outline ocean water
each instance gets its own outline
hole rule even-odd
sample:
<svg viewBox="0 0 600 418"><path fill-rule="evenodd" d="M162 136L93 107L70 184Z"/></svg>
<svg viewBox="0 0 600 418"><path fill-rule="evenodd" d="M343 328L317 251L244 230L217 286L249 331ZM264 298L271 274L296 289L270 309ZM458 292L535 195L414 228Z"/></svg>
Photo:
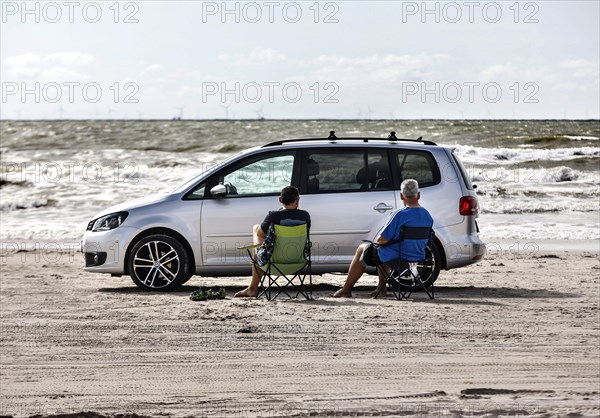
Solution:
<svg viewBox="0 0 600 418"><path fill-rule="evenodd" d="M428 139L455 149L477 187L481 208L479 222L482 238L489 243L498 240L600 240L600 121L523 120L519 121L425 120L387 121L380 120L314 121L243 120L233 121L140 121L126 120L84 121L0 121L0 238L4 241L18 240L75 242L81 238L87 223L97 212L111 205L146 195L170 191L187 179L245 148L284 138L325 137L331 129L339 136L358 136L385 137L394 129L399 137Z"/></svg>

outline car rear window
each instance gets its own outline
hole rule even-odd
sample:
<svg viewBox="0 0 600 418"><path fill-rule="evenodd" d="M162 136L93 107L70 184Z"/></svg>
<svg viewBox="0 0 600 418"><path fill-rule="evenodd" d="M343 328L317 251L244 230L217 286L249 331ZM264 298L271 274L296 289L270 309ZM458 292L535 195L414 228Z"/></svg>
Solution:
<svg viewBox="0 0 600 418"><path fill-rule="evenodd" d="M439 169L432 155L428 152L408 151L397 151L397 159L399 178L400 182L406 179L414 179L418 181L420 187L427 187L440 183L440 174Z"/></svg>
<svg viewBox="0 0 600 418"><path fill-rule="evenodd" d="M460 160L455 154L453 150L452 152L452 156L458 167L462 177L465 185L468 190L474 190L471 180L464 166Z"/></svg>

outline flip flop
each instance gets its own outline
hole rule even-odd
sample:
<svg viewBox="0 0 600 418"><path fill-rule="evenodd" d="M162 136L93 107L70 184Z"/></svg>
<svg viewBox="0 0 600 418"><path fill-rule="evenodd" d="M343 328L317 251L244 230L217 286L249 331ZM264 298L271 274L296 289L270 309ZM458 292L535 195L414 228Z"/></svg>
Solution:
<svg viewBox="0 0 600 418"><path fill-rule="evenodd" d="M221 288L217 290L210 290L212 289L204 290L200 289L191 293L190 296L190 300L195 301L201 301L219 299L225 299L226 295L226 292L224 288Z"/></svg>

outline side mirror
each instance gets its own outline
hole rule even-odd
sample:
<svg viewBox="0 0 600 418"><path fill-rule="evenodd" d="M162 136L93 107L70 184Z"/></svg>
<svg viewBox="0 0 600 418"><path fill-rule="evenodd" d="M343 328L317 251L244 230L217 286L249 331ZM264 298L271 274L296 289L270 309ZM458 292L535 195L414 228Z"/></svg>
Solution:
<svg viewBox="0 0 600 418"><path fill-rule="evenodd" d="M215 185L210 191L211 197L216 198L222 198L226 197L228 193L227 189L225 185Z"/></svg>

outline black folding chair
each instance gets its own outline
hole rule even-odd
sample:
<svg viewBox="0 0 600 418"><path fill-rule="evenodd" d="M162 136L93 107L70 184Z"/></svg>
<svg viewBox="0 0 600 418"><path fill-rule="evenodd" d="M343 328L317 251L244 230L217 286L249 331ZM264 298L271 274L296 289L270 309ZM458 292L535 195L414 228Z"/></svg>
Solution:
<svg viewBox="0 0 600 418"><path fill-rule="evenodd" d="M414 291L420 289L424 290L430 299L434 299L434 285L429 283L434 271L435 261L431 248L434 235L433 229L429 227L411 227L403 226L398 240L388 242L383 246L396 245L400 248L401 241L410 240L428 240L425 249L425 257L423 260L411 261L404 259L399 249L399 258L383 263L379 262L376 266L378 273L386 278L386 284L392 291L397 300L401 300L409 298Z"/></svg>

